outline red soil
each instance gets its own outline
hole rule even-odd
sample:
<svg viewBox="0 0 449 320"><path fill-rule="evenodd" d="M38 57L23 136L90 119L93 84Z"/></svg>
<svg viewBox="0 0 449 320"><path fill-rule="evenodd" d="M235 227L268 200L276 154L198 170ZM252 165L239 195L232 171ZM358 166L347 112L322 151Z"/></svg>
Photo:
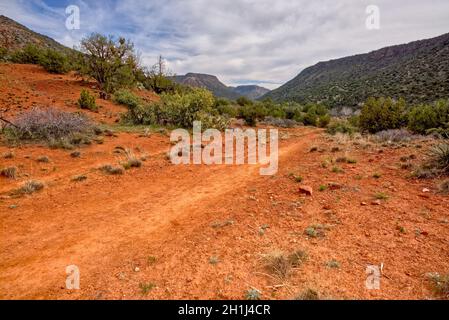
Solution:
<svg viewBox="0 0 449 320"><path fill-rule="evenodd" d="M11 159L0 158L1 167L18 166L20 175L16 181L0 177L0 299L244 299L247 289L258 288L265 299L290 299L308 288L316 290L323 298L346 299L429 299L436 298L425 275L430 272L449 273L449 198L435 192L436 181L407 178L410 172L397 168L401 156L415 154L414 165L421 163L423 150L411 146L395 149L373 145L363 148L350 142L339 145L342 151L332 154L331 148L338 145L318 129L302 128L282 131L279 171L274 177L260 177L257 166L173 166L164 157L170 147L169 138L158 133L146 138L122 132L116 137L106 137L103 145L94 144L81 149L81 159L72 159L69 151L53 150L38 146L24 146L14 149L15 157ZM74 104L82 87L72 76L52 76L33 66L0 65L0 106L11 115L22 110L5 98L9 92L24 102L34 86L36 95L21 104L23 109L36 105L52 104L66 110L76 110ZM278 249L288 252L301 249L308 253L308 260L284 279L278 279L263 268L261 256ZM113 152L116 145L131 148L138 154L145 153L150 156L142 168L129 170L122 176L107 176L96 169L103 164L117 164L120 159ZM28 179L42 180L47 185L43 191L20 198L11 198L7 194ZM367 290L365 286L367 265L384 265L380 290ZM81 290L65 290L66 266L76 264L81 270ZM123 109L106 101L101 101L102 109L94 117L97 121L112 122ZM321 165L323 160L344 155L357 160L357 164L339 164L345 172L335 173ZM310 238L303 231L313 224L330 225L323 238ZM290 177L290 173L303 176L303 184L313 187L313 197L300 195L297 183ZM385 192L389 197L378 205L371 204L377 192ZM338 183L341 188L319 192L319 187L332 182ZM152 283L156 286L145 296L139 286L143 283ZM325 266L332 258L340 263L340 268L334 269ZM86 173L87 181L72 182L71 177ZM47 155L51 163L37 163L36 157ZM321 152L309 152L312 146L318 146ZM6 146L0 146L0 154L11 149ZM210 257L218 257L218 264L210 263ZM372 178L375 172L382 173L379 179ZM429 188L431 192L423 194L423 188ZM259 231L266 226L264 235ZM106 112L114 113L110 119Z"/></svg>

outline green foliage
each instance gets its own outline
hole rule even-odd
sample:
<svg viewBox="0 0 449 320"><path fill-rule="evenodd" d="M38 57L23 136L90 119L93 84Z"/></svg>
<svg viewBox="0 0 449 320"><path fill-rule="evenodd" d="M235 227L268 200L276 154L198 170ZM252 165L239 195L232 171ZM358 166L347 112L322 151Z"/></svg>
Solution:
<svg viewBox="0 0 449 320"><path fill-rule="evenodd" d="M328 114L326 114L318 117L317 126L321 128L325 128L329 125L331 120L331 116Z"/></svg>
<svg viewBox="0 0 449 320"><path fill-rule="evenodd" d="M361 129L370 133L374 133L385 130L392 129L399 129L404 125L406 120L405 113L405 101L402 99L395 101L390 98L369 98L364 105L360 115L359 124Z"/></svg>
<svg viewBox="0 0 449 320"><path fill-rule="evenodd" d="M130 42L123 38L120 38L116 41L112 36L108 37L98 34L93 34L81 41L81 49L84 54L77 57L82 60L77 63L78 71L81 75L91 77L97 81L101 89L106 95L114 92L119 89L131 87L136 84L136 75L139 70L137 59L134 49L134 45Z"/></svg>
<svg viewBox="0 0 449 320"><path fill-rule="evenodd" d="M243 106L241 107L253 105L253 101L243 96L241 97L239 97L236 101L238 105Z"/></svg>
<svg viewBox="0 0 449 320"><path fill-rule="evenodd" d="M439 129L443 132L445 131L449 132L449 101L445 100L439 100L433 105L420 105L413 108L411 110L408 114L408 127L412 132L421 134L425 134Z"/></svg>
<svg viewBox="0 0 449 320"><path fill-rule="evenodd" d="M29 44L24 48L13 53L11 59L12 63L27 64L39 64L41 61L44 54L43 50L35 45Z"/></svg>
<svg viewBox="0 0 449 320"><path fill-rule="evenodd" d="M330 134L334 135L337 133L349 134L351 135L357 131L357 128L352 125L351 124L348 120L335 120L331 121L327 128L327 132Z"/></svg>
<svg viewBox="0 0 449 320"><path fill-rule="evenodd" d="M224 129L227 125L227 120L218 113L213 107L215 102L212 93L205 89L197 88L188 93L182 94L161 94L161 101L146 104L138 97L129 92L121 91L116 94L114 99L116 102L127 106L129 110L123 117L123 121L136 125L148 125L152 124L159 125L169 125L186 128L192 128L194 121L201 121L203 128L211 128Z"/></svg>
<svg viewBox="0 0 449 320"><path fill-rule="evenodd" d="M42 65L47 72L58 74L63 74L68 72L70 68L67 56L55 50L48 49L41 55L40 65Z"/></svg>
<svg viewBox="0 0 449 320"><path fill-rule="evenodd" d="M78 104L81 109L87 109L91 111L96 111L98 110L98 106L96 105L96 101L95 97L86 90L83 89L81 92L80 97L78 101Z"/></svg>
<svg viewBox="0 0 449 320"><path fill-rule="evenodd" d="M6 48L2 47L0 47L0 61L5 61L7 59L8 51Z"/></svg>

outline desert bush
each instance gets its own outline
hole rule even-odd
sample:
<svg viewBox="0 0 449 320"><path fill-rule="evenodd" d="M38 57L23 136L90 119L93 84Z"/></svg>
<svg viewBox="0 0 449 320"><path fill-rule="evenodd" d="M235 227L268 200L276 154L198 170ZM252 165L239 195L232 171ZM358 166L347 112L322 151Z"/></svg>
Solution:
<svg viewBox="0 0 449 320"><path fill-rule="evenodd" d="M438 187L440 193L447 194L449 194L449 180L444 180L446 181L441 182Z"/></svg>
<svg viewBox="0 0 449 320"><path fill-rule="evenodd" d="M5 48L4 47L0 47L0 62L2 61L6 61L8 56L8 50Z"/></svg>
<svg viewBox="0 0 449 320"><path fill-rule="evenodd" d="M421 137L416 135L415 135L411 132L405 129L390 129L392 130L387 130L381 131L376 133L374 137L378 142L409 142L415 139L417 139Z"/></svg>
<svg viewBox="0 0 449 320"><path fill-rule="evenodd" d="M96 101L95 97L86 90L83 89L81 92L80 97L78 101L78 104L81 109L87 109L91 111L96 111L98 110L98 106L96 105Z"/></svg>
<svg viewBox="0 0 449 320"><path fill-rule="evenodd" d="M93 34L81 41L81 51L85 54L77 56L81 60L77 64L79 74L93 78L97 81L105 97L119 89L130 87L136 84L136 74L140 69L138 65L138 61L134 49L134 45L130 42L123 38L115 40L112 36L108 37L98 34Z"/></svg>
<svg viewBox="0 0 449 320"><path fill-rule="evenodd" d="M41 156L37 158L37 162L42 163L49 163L50 161L49 157L47 156Z"/></svg>
<svg viewBox="0 0 449 320"><path fill-rule="evenodd" d="M122 164L122 165L126 171L127 170L133 168L140 168L142 165L142 161L138 159L135 155L132 150L128 149L125 149L124 154L126 159Z"/></svg>
<svg viewBox="0 0 449 320"><path fill-rule="evenodd" d="M16 179L17 175L17 171L18 171L16 167L8 167L0 170L0 176L2 176L11 179Z"/></svg>
<svg viewBox="0 0 449 320"><path fill-rule="evenodd" d="M236 101L236 103L240 106L245 107L243 106L248 106L253 105L253 101L247 98L247 97L241 96L243 97L239 97Z"/></svg>
<svg viewBox="0 0 449 320"><path fill-rule="evenodd" d="M14 121L15 127L9 127L5 133L7 137L11 142L24 141L28 141L45 142L49 144L55 145L74 142L72 143L76 144L84 142L93 134L93 126L89 120L82 114L65 112L54 108L40 109L36 108L21 115Z"/></svg>
<svg viewBox="0 0 449 320"><path fill-rule="evenodd" d="M252 301L256 301L261 299L261 292L259 290L255 289L251 289L246 292L245 297L246 299Z"/></svg>
<svg viewBox="0 0 449 320"><path fill-rule="evenodd" d="M87 180L87 176L85 175L76 175L78 176L74 176L72 179L73 182L81 182Z"/></svg>
<svg viewBox="0 0 449 320"><path fill-rule="evenodd" d="M361 130L371 133L376 133L380 131L391 129L398 129L405 125L406 121L405 109L406 105L403 99L396 101L390 98L369 98L362 108L359 119L359 123Z"/></svg>
<svg viewBox="0 0 449 320"><path fill-rule="evenodd" d="M440 100L431 105L420 105L413 108L409 111L408 116L408 128L412 131L419 134L440 133L444 134L445 133L449 134L449 100Z"/></svg>
<svg viewBox="0 0 449 320"><path fill-rule="evenodd" d="M269 117L265 117L264 122L265 124L270 125L277 127L284 128L292 128L298 126L298 122L295 121L295 120L280 118L275 118L271 116L267 116Z"/></svg>
<svg viewBox="0 0 449 320"><path fill-rule="evenodd" d="M15 156L14 152L10 151L8 151L4 153L3 152L2 157L5 159L13 159Z"/></svg>
<svg viewBox="0 0 449 320"><path fill-rule="evenodd" d="M444 275L436 274L438 273L433 273L429 275L430 280L432 281L433 287L436 293L438 294L449 298L449 274Z"/></svg>
<svg viewBox="0 0 449 320"><path fill-rule="evenodd" d="M306 252L302 250L297 250L289 254L283 252L278 250L269 253L262 256L265 269L271 273L277 276L281 279L285 279L289 274L292 268L298 267L308 259L308 256Z"/></svg>
<svg viewBox="0 0 449 320"><path fill-rule="evenodd" d="M332 135L339 133L352 135L353 134L357 131L357 128L353 126L346 120L332 120L328 126L327 127L327 132Z"/></svg>
<svg viewBox="0 0 449 320"><path fill-rule="evenodd" d="M60 74L64 74L68 72L70 68L69 62L67 56L55 50L49 49L42 54L40 59L39 64L43 66L45 70L51 73Z"/></svg>
<svg viewBox="0 0 449 320"><path fill-rule="evenodd" d="M227 126L228 122L227 118L220 116L217 111L213 109L214 101L212 93L205 89L197 88L186 94L161 94L161 101L146 104L134 95L125 94L116 98L116 102L124 104L128 107L128 111L123 117L123 121L137 125L148 125L152 124L161 125L167 125L186 128L191 128L194 121L201 121L203 128L212 128L223 129Z"/></svg>
<svg viewBox="0 0 449 320"><path fill-rule="evenodd" d="M111 165L105 165L101 167L100 166L100 171L101 171L107 174L114 175L121 175L125 172L124 171L123 169L119 167L115 167Z"/></svg>
<svg viewBox="0 0 449 320"><path fill-rule="evenodd" d="M439 171L442 174L449 174L449 143L445 142L446 143L440 143L432 147L429 152L429 156L430 158L427 164L427 168L432 168Z"/></svg>
<svg viewBox="0 0 449 320"><path fill-rule="evenodd" d="M320 116L319 116L317 120L317 126L321 128L325 128L330 124L331 120L331 116L328 114Z"/></svg>
<svg viewBox="0 0 449 320"><path fill-rule="evenodd" d="M24 48L13 53L11 57L11 61L15 63L24 64L39 64L41 61L44 53L42 49L34 45L30 44Z"/></svg>
<svg viewBox="0 0 449 320"><path fill-rule="evenodd" d="M31 180L29 181L28 181L20 188L14 191L13 194L16 195L31 194L39 191L43 189L44 188L44 184L42 182L38 181Z"/></svg>
<svg viewBox="0 0 449 320"><path fill-rule="evenodd" d="M309 288L310 289L307 289L302 292L295 297L295 300L308 300L312 301L316 300L320 300L320 298L318 292L314 290Z"/></svg>

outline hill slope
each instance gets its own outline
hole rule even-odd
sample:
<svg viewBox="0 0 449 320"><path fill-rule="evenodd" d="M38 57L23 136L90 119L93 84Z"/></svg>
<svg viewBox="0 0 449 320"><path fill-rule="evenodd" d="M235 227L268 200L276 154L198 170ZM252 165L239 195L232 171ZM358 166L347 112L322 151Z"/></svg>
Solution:
<svg viewBox="0 0 449 320"><path fill-rule="evenodd" d="M183 76L175 76L170 78L178 83L194 87L198 87L205 88L211 91L215 96L229 99L234 100L242 96L246 96L250 99L256 99L260 97L270 90L257 86L249 86L229 87L224 84L215 76L206 74L192 73L188 73Z"/></svg>
<svg viewBox="0 0 449 320"><path fill-rule="evenodd" d="M3 47L13 51L16 50L21 49L30 44L33 44L40 47L53 49L60 51L66 51L71 50L52 39L44 35L42 35L33 31L13 20L5 16L0 15L0 47Z"/></svg>
<svg viewBox="0 0 449 320"><path fill-rule="evenodd" d="M439 98L449 98L449 33L432 39L417 41L407 44L388 47L368 53L319 63L302 71L298 76L284 85L264 96L279 101L292 100L300 102L322 102L332 107L345 106L356 106L363 102L370 96L389 96L397 98L404 97L408 102L415 103L434 101Z"/></svg>
<svg viewBox="0 0 449 320"><path fill-rule="evenodd" d="M255 100L263 96L269 92L270 92L270 90L256 85L243 85L245 86L240 86L233 88L233 91L240 95L240 96L244 96L250 99Z"/></svg>

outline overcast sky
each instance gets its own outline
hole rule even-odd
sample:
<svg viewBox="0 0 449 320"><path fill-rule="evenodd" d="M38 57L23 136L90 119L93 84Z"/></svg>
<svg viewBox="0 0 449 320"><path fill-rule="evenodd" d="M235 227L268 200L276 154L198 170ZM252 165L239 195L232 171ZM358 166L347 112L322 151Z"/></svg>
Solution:
<svg viewBox="0 0 449 320"><path fill-rule="evenodd" d="M354 54L368 52L382 47L436 36L449 32L449 0L260 0L167 0L163 1L143 0L0 0L0 13L20 22L33 30L45 34L70 47L79 44L79 40L93 32L129 37L135 44L145 65L153 65L159 53L165 57L172 72L179 74L190 72L206 73L216 75L227 85L258 84L272 89L295 77L301 70L318 62ZM66 30L65 23L67 17L65 10L68 5L76 5L80 8L81 28L77 30ZM377 5L380 10L380 30L367 30L366 23L368 5Z"/></svg>

